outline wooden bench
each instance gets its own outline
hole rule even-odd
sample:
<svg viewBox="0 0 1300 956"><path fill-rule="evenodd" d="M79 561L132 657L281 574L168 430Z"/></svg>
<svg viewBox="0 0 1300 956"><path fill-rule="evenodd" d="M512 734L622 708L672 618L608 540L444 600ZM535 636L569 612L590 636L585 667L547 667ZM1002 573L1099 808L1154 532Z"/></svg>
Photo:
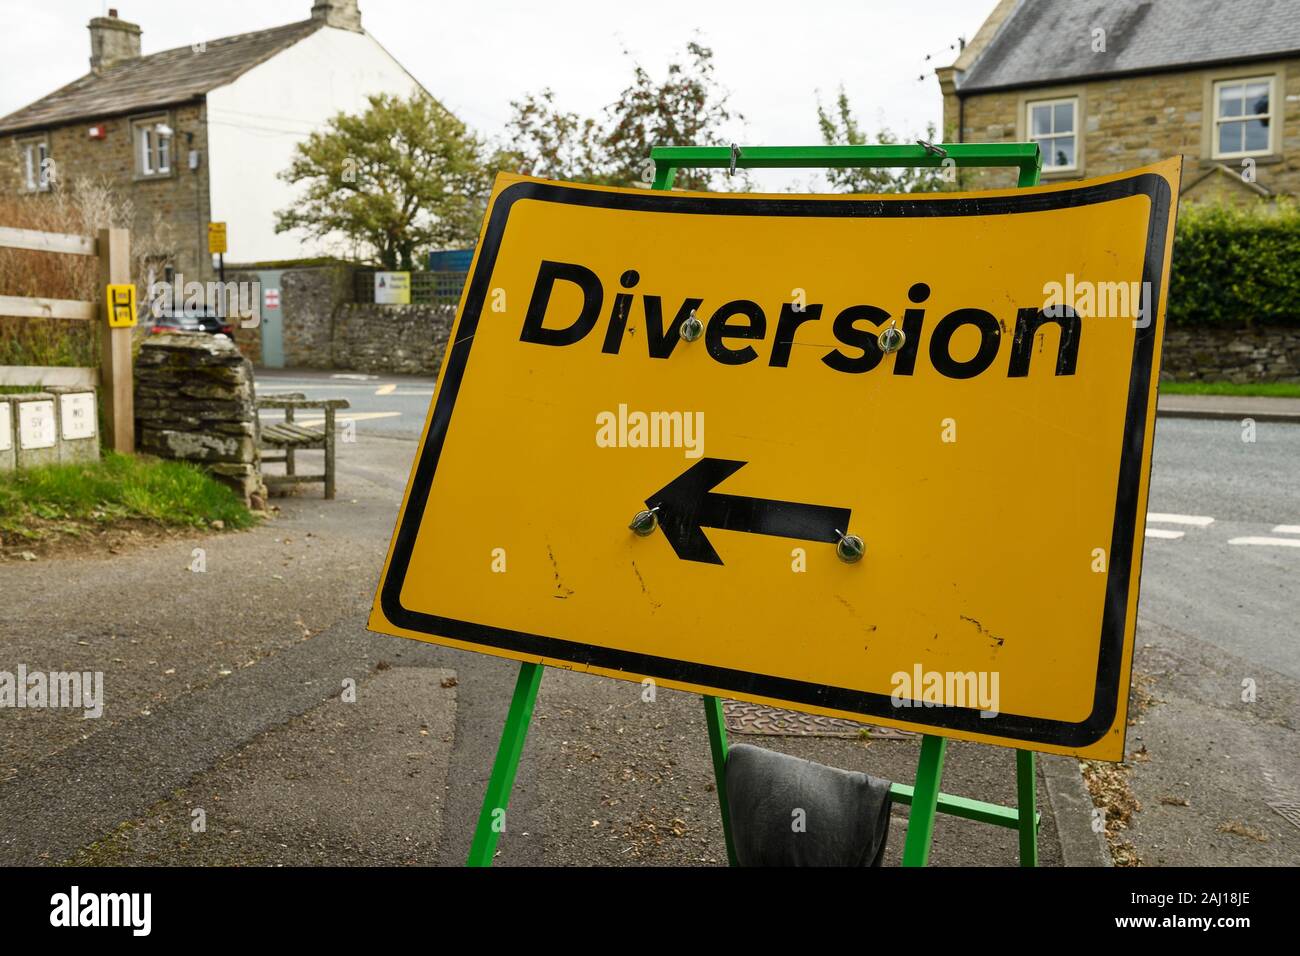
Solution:
<svg viewBox="0 0 1300 956"><path fill-rule="evenodd" d="M335 410L351 407L345 399L309 400L300 392L256 399L258 414L259 449L281 451L282 455L270 456L263 453L261 459L263 463L285 463L285 475L262 475L267 488L305 483L324 482L324 498L332 500L335 496ZM322 450L324 454L324 473L313 475L296 474L295 453L303 450ZM323 428L295 423L295 413L304 410L324 410ZM284 421L266 424L261 423L260 412L264 409L284 409Z"/></svg>

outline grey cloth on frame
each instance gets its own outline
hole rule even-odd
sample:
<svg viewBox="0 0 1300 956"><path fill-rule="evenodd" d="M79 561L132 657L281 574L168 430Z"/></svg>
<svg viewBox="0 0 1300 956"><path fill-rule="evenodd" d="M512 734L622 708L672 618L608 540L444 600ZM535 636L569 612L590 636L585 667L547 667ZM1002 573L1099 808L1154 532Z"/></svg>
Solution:
<svg viewBox="0 0 1300 956"><path fill-rule="evenodd" d="M886 845L892 801L889 782L860 773L842 770L750 745L738 744L728 749L725 774L732 838L739 866L826 866L859 867L880 865Z"/></svg>

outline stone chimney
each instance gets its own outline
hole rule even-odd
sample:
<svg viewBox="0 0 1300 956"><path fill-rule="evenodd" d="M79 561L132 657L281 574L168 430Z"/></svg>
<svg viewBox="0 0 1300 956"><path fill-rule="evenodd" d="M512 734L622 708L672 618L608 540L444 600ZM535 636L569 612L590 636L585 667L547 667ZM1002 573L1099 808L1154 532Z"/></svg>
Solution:
<svg viewBox="0 0 1300 956"><path fill-rule="evenodd" d="M355 32L362 32L361 18L358 6L358 0L316 0L311 10L311 19L321 21L328 26Z"/></svg>
<svg viewBox="0 0 1300 956"><path fill-rule="evenodd" d="M109 9L107 17L98 17L90 20L88 27L91 37L91 50L90 63L92 72L101 73L117 64L141 57L141 26L117 18L117 9Z"/></svg>

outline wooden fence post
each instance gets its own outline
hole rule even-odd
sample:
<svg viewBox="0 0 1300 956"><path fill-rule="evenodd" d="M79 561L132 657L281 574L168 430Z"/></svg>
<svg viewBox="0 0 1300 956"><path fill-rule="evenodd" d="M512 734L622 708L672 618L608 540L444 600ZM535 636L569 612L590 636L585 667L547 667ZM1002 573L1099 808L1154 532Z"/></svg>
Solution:
<svg viewBox="0 0 1300 956"><path fill-rule="evenodd" d="M133 330L129 328L109 328L105 288L111 284L132 284L129 230L114 228L99 230L96 247L99 263L98 295L99 299L101 355L100 384L100 399L103 408L108 448L122 454L134 454L133 374L131 349Z"/></svg>

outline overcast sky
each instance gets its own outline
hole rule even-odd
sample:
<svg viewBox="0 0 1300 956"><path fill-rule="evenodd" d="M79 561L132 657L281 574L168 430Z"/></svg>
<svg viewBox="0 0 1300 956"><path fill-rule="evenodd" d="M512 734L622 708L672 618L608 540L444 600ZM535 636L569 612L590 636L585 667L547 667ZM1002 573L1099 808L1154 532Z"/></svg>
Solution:
<svg viewBox="0 0 1300 956"><path fill-rule="evenodd" d="M957 37L971 38L996 0L722 0L665 0L631 3L614 0L360 0L364 26L433 94L484 136L499 137L510 114L510 101L549 85L564 109L595 115L628 84L632 57L658 78L671 57L696 33L714 50L718 77L731 93L731 104L746 117L741 144L800 145L820 142L816 121L818 94L828 105L842 83L860 117L872 130L882 123L910 139L941 118L941 97L932 69L953 62ZM313 0L0 0L0 115L7 114L88 71L88 20L114 6L122 18L142 25L145 53L308 18ZM806 175L760 172L754 175L757 188L819 187Z"/></svg>

